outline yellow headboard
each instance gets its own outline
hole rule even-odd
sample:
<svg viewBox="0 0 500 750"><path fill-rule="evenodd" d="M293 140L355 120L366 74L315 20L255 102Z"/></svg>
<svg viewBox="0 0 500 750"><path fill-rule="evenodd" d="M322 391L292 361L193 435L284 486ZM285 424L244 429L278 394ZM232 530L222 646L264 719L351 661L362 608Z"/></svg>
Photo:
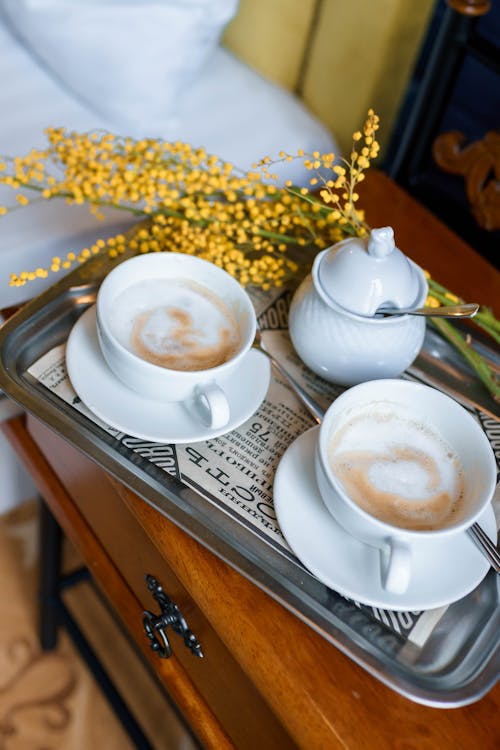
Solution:
<svg viewBox="0 0 500 750"><path fill-rule="evenodd" d="M387 142L399 107L435 0L317 0L240 0L239 13L226 30L223 41L226 47L259 72L297 94L314 114L330 129L345 152L350 150L352 132L361 126L368 108L373 107L382 120L379 139L383 147Z"/></svg>

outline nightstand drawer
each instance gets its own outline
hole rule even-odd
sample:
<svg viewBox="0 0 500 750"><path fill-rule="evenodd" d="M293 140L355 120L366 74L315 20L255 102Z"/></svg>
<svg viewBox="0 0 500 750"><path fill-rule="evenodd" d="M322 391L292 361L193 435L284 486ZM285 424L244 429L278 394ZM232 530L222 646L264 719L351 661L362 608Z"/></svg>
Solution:
<svg viewBox="0 0 500 750"><path fill-rule="evenodd" d="M107 474L91 461L36 420L29 418L28 428L42 452L54 469L95 535L140 604L135 613L116 612L127 624L127 618L136 618L135 629L142 618L142 608L157 616L161 615L160 606L147 588L146 575L153 575L161 585L164 592L178 608L183 618L201 646L204 658L198 658L184 644L183 638L168 627L164 630L173 653L170 659L155 658L152 662L165 685L162 662L180 663L194 685L238 748L286 748L295 746L254 686L223 643L224 633L217 634L208 621L124 502ZM149 641L144 630L142 646ZM92 560L85 559L92 572Z"/></svg>

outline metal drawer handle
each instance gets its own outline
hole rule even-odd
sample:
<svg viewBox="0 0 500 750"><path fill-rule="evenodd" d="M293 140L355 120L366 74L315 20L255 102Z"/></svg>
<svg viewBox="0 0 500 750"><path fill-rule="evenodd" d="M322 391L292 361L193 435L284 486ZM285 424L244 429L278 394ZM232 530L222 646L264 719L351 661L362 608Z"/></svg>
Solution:
<svg viewBox="0 0 500 750"><path fill-rule="evenodd" d="M162 658L168 658L171 654L171 647L165 629L170 625L174 632L183 637L184 643L196 657L203 658L202 649L197 639L188 626L178 607L164 592L161 585L152 575L148 574L146 580L148 587L161 609L161 615L156 615L145 609L142 618L145 632L150 641L150 648Z"/></svg>

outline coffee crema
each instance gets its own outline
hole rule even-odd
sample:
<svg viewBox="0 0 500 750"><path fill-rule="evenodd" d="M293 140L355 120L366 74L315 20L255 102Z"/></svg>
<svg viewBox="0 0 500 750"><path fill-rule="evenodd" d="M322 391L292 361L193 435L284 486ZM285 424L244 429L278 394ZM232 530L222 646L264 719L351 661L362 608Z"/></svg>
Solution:
<svg viewBox="0 0 500 750"><path fill-rule="evenodd" d="M328 445L328 457L331 469L343 486L346 493L357 505L371 515L391 525L412 530L438 530L459 523L465 510L465 476L459 458L439 434L427 425L416 421L404 413L398 413L397 407L389 410L384 406L356 414L335 432Z"/></svg>
<svg viewBox="0 0 500 750"><path fill-rule="evenodd" d="M119 295L114 303L109 322L112 333L125 348L146 361L165 368L181 371L198 371L216 367L233 358L241 347L241 341L238 323L234 313L223 300L206 287L189 279L177 278L143 280L133 285Z"/></svg>

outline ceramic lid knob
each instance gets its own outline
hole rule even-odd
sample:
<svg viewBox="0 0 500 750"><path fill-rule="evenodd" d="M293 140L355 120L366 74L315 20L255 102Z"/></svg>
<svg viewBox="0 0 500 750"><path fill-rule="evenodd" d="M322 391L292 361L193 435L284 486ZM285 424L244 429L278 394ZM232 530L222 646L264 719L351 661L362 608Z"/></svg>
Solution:
<svg viewBox="0 0 500 750"><path fill-rule="evenodd" d="M368 243L368 254L374 257L382 258L393 252L395 248L394 233L392 227L385 227L372 230Z"/></svg>
<svg viewBox="0 0 500 750"><path fill-rule="evenodd" d="M389 226L372 230L368 238L350 238L342 241L324 251L318 255L313 266L313 278L316 289L324 301L333 306L338 305L351 313L372 317L383 304L393 307L405 308L423 304L428 290L422 270L408 259L395 245L393 229Z"/></svg>

